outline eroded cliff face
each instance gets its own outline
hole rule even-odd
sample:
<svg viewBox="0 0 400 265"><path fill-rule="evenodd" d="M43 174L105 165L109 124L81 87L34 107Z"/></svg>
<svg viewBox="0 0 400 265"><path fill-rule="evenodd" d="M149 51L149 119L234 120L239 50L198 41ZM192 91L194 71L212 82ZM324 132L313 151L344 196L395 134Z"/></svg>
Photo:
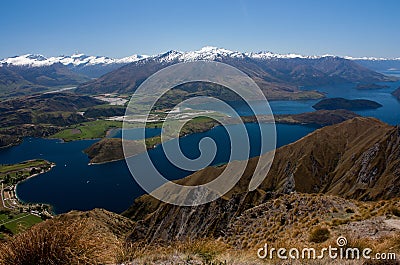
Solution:
<svg viewBox="0 0 400 265"><path fill-rule="evenodd" d="M217 238L225 235L225 231L229 224L239 216L246 210L269 200L278 195L271 193L267 193L260 191L254 191L245 193L232 195L230 199L221 198L204 205L193 207L184 207L167 204L162 203L152 212L143 219L137 222L135 228L130 236L130 240L145 240L149 242L192 239L197 238L210 237ZM137 207L147 211L136 203L131 207Z"/></svg>
<svg viewBox="0 0 400 265"><path fill-rule="evenodd" d="M147 195L137 199L132 207L126 211L124 215L138 221L130 237L131 241L144 239L150 242L162 240L171 240L189 238L214 237L224 237L237 218L244 218L243 213L266 203L285 194L301 193L305 194L322 193L329 195L337 195L345 199L352 199L360 201L379 200L400 197L400 128L391 126L372 118L364 118L358 117L339 124L319 129L296 142L278 149L270 171L258 189L252 192L247 191L250 180L258 159L254 158L250 159L244 174L236 186L229 192L221 198L205 205L194 207L180 207L162 203ZM223 171L225 166L207 168L176 182L186 185L196 185L211 181Z"/></svg>

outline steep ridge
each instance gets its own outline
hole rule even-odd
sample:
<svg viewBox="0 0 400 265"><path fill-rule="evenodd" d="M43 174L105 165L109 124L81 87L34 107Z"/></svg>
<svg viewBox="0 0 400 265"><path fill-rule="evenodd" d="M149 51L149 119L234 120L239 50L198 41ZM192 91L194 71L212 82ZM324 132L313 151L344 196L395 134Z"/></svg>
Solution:
<svg viewBox="0 0 400 265"><path fill-rule="evenodd" d="M258 158L250 159L245 172L237 185L223 197L205 205L194 207L180 207L162 203L147 195L137 198L134 203L123 215L139 221L131 235L131 239L166 240L190 237L223 236L226 231L226 227L245 211L281 195L296 192L308 194L317 193L323 193L329 195L337 195L343 198L361 200L377 200L395 198L400 197L400 129L386 124L375 119L357 117L342 123L319 129L296 142L278 149L272 166L266 178L257 190L248 193L247 188ZM211 181L222 172L225 166L206 168L176 182L185 185L197 185Z"/></svg>

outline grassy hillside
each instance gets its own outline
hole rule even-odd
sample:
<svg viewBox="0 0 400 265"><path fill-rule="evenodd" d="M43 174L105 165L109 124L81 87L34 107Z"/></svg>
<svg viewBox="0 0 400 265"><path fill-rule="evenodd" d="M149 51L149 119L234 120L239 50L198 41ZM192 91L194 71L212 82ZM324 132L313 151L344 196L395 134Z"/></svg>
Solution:
<svg viewBox="0 0 400 265"><path fill-rule="evenodd" d="M83 116L79 111L92 107L105 104L104 102L87 96L83 96L67 93L51 93L47 94L39 94L31 96L24 96L0 102L0 147L10 146L20 143L23 137L29 136L38 137L46 137L56 133L69 125L82 123L94 119Z"/></svg>
<svg viewBox="0 0 400 265"><path fill-rule="evenodd" d="M256 252L267 243L270 248L313 248L320 253L321 249L330 245L335 248L337 236L345 236L348 242L347 247L370 248L375 252L400 254L400 232L395 228L400 222L400 218L396 215L400 206L397 200L374 202L361 202L333 196L300 194L289 194L270 199L256 207L243 212L226 225L226 233L218 238L207 236L196 239L180 237L178 233L176 238L164 241L162 237L155 239L153 243L135 240L139 235L146 237L139 228L142 224L133 222L128 219L106 211L97 209L87 212L72 212L61 215L35 226L31 229L12 238L4 243L0 243L0 264L45 264L127 264L283 264L287 264L288 260L279 260L276 256L272 259L259 259ZM352 263L357 260L340 260L336 263L326 255L324 259L312 260L290 260L290 264L344 264L365 264L363 259L358 263ZM199 208L192 208L193 217L197 216ZM185 225L197 226L184 218ZM384 264L396 264L393 260ZM178 222L183 217L175 216ZM215 211L213 216L220 216Z"/></svg>
<svg viewBox="0 0 400 265"><path fill-rule="evenodd" d="M341 123L319 129L296 142L280 148L276 152L272 166L265 179L255 192L248 192L248 186L253 174L258 158L250 159L243 175L234 188L218 200L195 208L196 215L191 214L191 207L178 207L162 203L147 195L137 199L130 209L126 210L125 215L136 220L144 220L145 224L138 228L144 236L139 238L152 240L159 238L172 239L178 232L181 237L187 236L195 238L208 235L219 236L226 234L226 225L244 211L261 204L282 194L289 194L298 192L310 194L317 193L332 195L338 195L344 198L366 201L396 198L400 197L400 177L397 170L400 166L399 151L399 135L398 128L387 125L375 119L358 117ZM222 173L227 165L215 167L208 167L176 182L182 185L199 185L209 182Z"/></svg>
<svg viewBox="0 0 400 265"><path fill-rule="evenodd" d="M95 121L85 122L70 126L57 133L52 135L51 138L55 138L62 139L65 141L81 140L86 139L96 139L105 137L108 130L114 128L122 128L122 122L118 121L97 120Z"/></svg>
<svg viewBox="0 0 400 265"><path fill-rule="evenodd" d="M55 88L75 86L89 80L88 77L78 74L70 70L65 66L61 64L54 64L54 65L39 67L17 66L3 65L0 68L0 98L7 99L5 98L34 94L39 92L43 92L51 90Z"/></svg>

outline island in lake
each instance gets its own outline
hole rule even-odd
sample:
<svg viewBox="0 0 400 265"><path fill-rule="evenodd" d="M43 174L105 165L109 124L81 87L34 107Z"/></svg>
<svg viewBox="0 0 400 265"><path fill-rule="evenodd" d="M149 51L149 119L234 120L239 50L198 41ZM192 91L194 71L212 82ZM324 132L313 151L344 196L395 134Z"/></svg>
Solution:
<svg viewBox="0 0 400 265"><path fill-rule="evenodd" d="M389 86L385 85L381 85L374 83L361 83L356 86L356 89L363 90L381 89L385 88L389 88Z"/></svg>
<svg viewBox="0 0 400 265"><path fill-rule="evenodd" d="M351 100L342 98L327 98L329 99L324 99L313 105L313 108L317 110L331 110L342 109L355 111L353 110L359 110L376 109L382 107L382 105L372 100L358 99Z"/></svg>
<svg viewBox="0 0 400 265"><path fill-rule="evenodd" d="M394 95L399 101L400 99L400 87L398 88L394 91L392 93L393 97Z"/></svg>

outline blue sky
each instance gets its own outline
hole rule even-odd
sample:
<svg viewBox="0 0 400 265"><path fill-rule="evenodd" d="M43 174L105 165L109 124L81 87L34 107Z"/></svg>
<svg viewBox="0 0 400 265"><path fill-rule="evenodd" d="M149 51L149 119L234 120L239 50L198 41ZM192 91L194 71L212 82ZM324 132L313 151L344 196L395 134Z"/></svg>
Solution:
<svg viewBox="0 0 400 265"><path fill-rule="evenodd" d="M303 0L249 1L241 0L221 1L215 0L187 1L123 0L108 1L100 0L47 0L24 1L18 0L1 0L0 5L0 58L27 53L38 53L49 56L82 52L88 54L121 57L133 54L155 54L173 49L184 51L198 49L207 45L216 46L239 51L258 51L265 50L280 53L294 52L309 55L331 54L357 56L400 57L400 1L394 0L369 1L353 0Z"/></svg>

